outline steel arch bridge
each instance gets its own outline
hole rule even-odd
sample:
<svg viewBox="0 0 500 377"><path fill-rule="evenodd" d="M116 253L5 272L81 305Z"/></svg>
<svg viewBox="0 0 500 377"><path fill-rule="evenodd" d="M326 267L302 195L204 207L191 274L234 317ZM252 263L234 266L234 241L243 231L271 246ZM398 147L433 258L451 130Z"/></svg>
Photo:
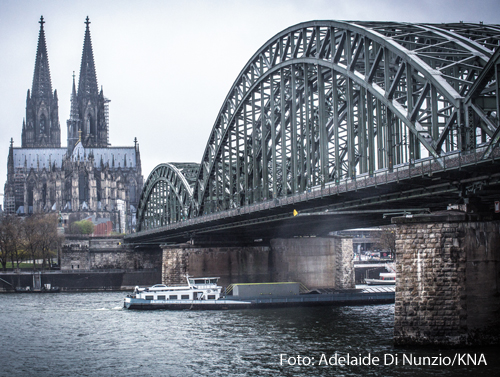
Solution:
<svg viewBox="0 0 500 377"><path fill-rule="evenodd" d="M144 187L138 211L138 232L206 215L307 192L312 189L384 170L393 171L394 167L417 162L430 157L439 162L441 157L455 153L481 149L486 160L499 141L499 103L498 90L500 25L466 24L418 24L387 22L312 21L292 26L273 37L258 50L239 74L228 94L216 119L200 164L190 166L191 181L173 164L163 164L154 169Z"/></svg>
<svg viewBox="0 0 500 377"><path fill-rule="evenodd" d="M140 221L139 225L141 229L149 229L163 226L184 220L187 218L192 196L192 187L194 184L199 167L199 164L187 163L164 163L157 166L150 174L144 186L139 202L137 216Z"/></svg>

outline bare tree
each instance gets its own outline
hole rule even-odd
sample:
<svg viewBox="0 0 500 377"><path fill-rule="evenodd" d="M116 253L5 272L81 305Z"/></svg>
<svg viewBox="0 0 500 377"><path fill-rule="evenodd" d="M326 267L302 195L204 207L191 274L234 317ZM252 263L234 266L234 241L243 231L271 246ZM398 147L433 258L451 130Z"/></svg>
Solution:
<svg viewBox="0 0 500 377"><path fill-rule="evenodd" d="M4 217L0 218L0 262L4 271L6 270L6 268L9 252L8 254L7 241L6 243L7 239L6 222Z"/></svg>
<svg viewBox="0 0 500 377"><path fill-rule="evenodd" d="M16 264L19 269L19 264L22 253L22 244L21 219L14 215L8 215L0 219L0 262L5 270L8 259L10 258L13 269Z"/></svg>
<svg viewBox="0 0 500 377"><path fill-rule="evenodd" d="M58 234L57 229L58 219L56 213L50 214L35 214L28 217L24 220L22 228L23 232L23 246L33 263L34 268L36 268L36 259L42 259L42 268L49 266L51 257L55 255L55 252L62 241L62 237Z"/></svg>
<svg viewBox="0 0 500 377"><path fill-rule="evenodd" d="M16 265L16 268L20 268L19 267L20 262L26 257L25 249L24 251L23 245L22 218L15 216L11 216L12 218L10 224L11 228L12 240L12 244L11 256L12 266Z"/></svg>
<svg viewBox="0 0 500 377"><path fill-rule="evenodd" d="M62 241L62 237L57 233L58 218L56 214L48 214L37 219L38 227L39 241L39 245L40 255L42 259L42 268L49 267L51 266L50 259L55 255L55 251Z"/></svg>
<svg viewBox="0 0 500 377"><path fill-rule="evenodd" d="M23 245L30 258L33 262L33 266L36 270L36 261L40 256L40 239L39 218L42 216L34 214L26 218L23 222Z"/></svg>
<svg viewBox="0 0 500 377"><path fill-rule="evenodd" d="M21 258L24 256L24 251L22 248L22 235L21 226L22 220L19 216L10 215L8 218L8 231L10 235L10 241L9 245L10 249L9 251L13 269L15 264L18 269Z"/></svg>
<svg viewBox="0 0 500 377"><path fill-rule="evenodd" d="M55 255L55 252L62 242L62 237L58 234L57 229L58 219L56 214L35 214L23 219L14 215L6 216L0 219L0 262L5 271L8 259L10 259L13 267L17 264L18 269L21 257L28 256L33 262L33 267L36 268L36 263L37 259L42 259L42 268L49 266L51 257Z"/></svg>
<svg viewBox="0 0 500 377"><path fill-rule="evenodd" d="M395 256L396 248L396 227L391 225L391 226L384 227L375 246L383 250L388 250L392 258Z"/></svg>

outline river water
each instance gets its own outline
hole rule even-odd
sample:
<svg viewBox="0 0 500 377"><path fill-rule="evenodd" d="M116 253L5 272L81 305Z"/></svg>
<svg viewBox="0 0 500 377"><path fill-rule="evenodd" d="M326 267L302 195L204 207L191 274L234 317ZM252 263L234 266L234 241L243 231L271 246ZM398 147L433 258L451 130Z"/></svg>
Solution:
<svg viewBox="0 0 500 377"><path fill-rule="evenodd" d="M216 311L130 311L122 308L124 292L104 292L98 293L20 294L0 294L0 376L288 376L494 376L500 369L500 347L454 349L424 348L417 349L394 348L392 341L394 305L381 305ZM341 357L349 357L352 365L343 365ZM414 365L417 363L437 363L442 365Z"/></svg>

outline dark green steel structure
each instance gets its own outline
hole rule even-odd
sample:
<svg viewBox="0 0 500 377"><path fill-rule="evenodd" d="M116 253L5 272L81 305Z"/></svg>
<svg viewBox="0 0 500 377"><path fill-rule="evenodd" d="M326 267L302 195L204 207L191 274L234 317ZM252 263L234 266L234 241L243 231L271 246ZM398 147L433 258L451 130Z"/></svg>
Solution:
<svg viewBox="0 0 500 377"><path fill-rule="evenodd" d="M495 157L499 138L499 119L500 25L468 24L418 24L387 22L311 21L292 26L273 37L257 51L240 73L228 94L217 117L200 164L161 164L153 170L144 187L138 209L138 232L147 231L211 214L222 213L268 203L272 205L285 198L302 196L316 190L332 192L332 187L339 187L385 174L386 180L395 172L411 177L423 175L427 165L435 171L447 170L446 165L461 169L464 154L474 152L475 164ZM400 174L392 180L399 183Z"/></svg>

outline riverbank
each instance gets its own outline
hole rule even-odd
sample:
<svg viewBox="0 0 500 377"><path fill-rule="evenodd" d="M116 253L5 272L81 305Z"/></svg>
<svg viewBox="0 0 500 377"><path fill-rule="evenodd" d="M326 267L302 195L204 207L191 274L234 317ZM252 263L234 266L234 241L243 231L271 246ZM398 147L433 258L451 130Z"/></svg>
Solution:
<svg viewBox="0 0 500 377"><path fill-rule="evenodd" d="M16 287L42 287L48 283L52 287L59 287L61 292L80 292L103 291L126 291L131 290L136 286L147 286L157 284L161 279L161 271L155 270L130 271L126 270L84 271L79 270L74 272L66 271L40 271L0 273L0 293L5 293L14 292Z"/></svg>

